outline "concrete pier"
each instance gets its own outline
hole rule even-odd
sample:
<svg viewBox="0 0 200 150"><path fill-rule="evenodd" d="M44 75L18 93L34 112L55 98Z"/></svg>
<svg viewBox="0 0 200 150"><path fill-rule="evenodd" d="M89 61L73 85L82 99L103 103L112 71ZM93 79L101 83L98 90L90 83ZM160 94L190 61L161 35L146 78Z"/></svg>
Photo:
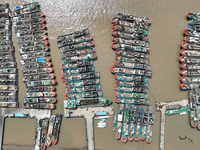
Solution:
<svg viewBox="0 0 200 150"><path fill-rule="evenodd" d="M89 150L93 150L95 149L94 138L94 132L93 119L96 113L99 112L104 112L102 111L109 113L107 114L112 115L114 114L112 106L107 106L109 107L102 107L86 108L79 108L75 110L65 109L64 111L65 117L84 117L86 122L86 135L87 149Z"/></svg>
<svg viewBox="0 0 200 150"><path fill-rule="evenodd" d="M29 115L27 117L31 118L35 118L36 120L36 133L39 133L37 132L38 130L39 124L38 124L40 119L49 118L50 118L51 112L50 110L45 110L31 109L15 108L1 108L0 111L0 129L1 127L0 134L0 150L2 150L3 139L4 125L4 121L6 117L12 116L12 114L17 114L15 113L21 114L25 114ZM38 136L41 136L37 134L35 136L35 143L34 141L35 145L34 150L40 150L40 143L37 139Z"/></svg>
<svg viewBox="0 0 200 150"><path fill-rule="evenodd" d="M180 105L183 107L184 106L188 106L188 100L186 99L182 99L184 100L180 100L169 102L162 102L156 103L157 109L159 111L161 111L161 121L160 136L160 150L164 150L164 141L165 125L165 114L167 110L167 106Z"/></svg>

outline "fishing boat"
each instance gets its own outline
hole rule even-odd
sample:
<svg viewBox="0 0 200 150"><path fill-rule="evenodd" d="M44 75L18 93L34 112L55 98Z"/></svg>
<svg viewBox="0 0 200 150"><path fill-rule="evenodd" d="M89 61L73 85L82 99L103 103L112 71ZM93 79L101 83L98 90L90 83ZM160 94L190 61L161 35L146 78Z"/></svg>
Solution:
<svg viewBox="0 0 200 150"><path fill-rule="evenodd" d="M200 13L187 13L187 17L190 19L200 19Z"/></svg>
<svg viewBox="0 0 200 150"><path fill-rule="evenodd" d="M8 74L8 73L12 74L16 74L17 72L17 68L0 68L0 74Z"/></svg>
<svg viewBox="0 0 200 150"><path fill-rule="evenodd" d="M57 94L56 93L52 91L50 92L29 92L27 90L26 94L26 97L53 97Z"/></svg>
<svg viewBox="0 0 200 150"><path fill-rule="evenodd" d="M123 62L116 60L115 60L114 64L116 65L114 66L121 67L130 68L135 69L150 70L151 70L151 66L146 64L133 63L127 62Z"/></svg>
<svg viewBox="0 0 200 150"><path fill-rule="evenodd" d="M189 30L185 29L184 32L185 35L188 36L196 37L200 37L200 32L198 32L195 30Z"/></svg>
<svg viewBox="0 0 200 150"><path fill-rule="evenodd" d="M136 33L131 33L133 34L126 33L119 31L112 30L111 33L113 35L112 39L113 41L114 37L117 37L127 39L137 39L141 40L148 41L149 37L148 39L148 35L144 35Z"/></svg>
<svg viewBox="0 0 200 150"><path fill-rule="evenodd" d="M112 66L110 69L112 73L116 74L119 73L127 74L136 75L141 75L146 76L151 78L152 76L152 72L148 70L142 70L136 69L132 69L120 67L116 67Z"/></svg>
<svg viewBox="0 0 200 150"><path fill-rule="evenodd" d="M149 107L149 114L148 123L147 132L146 141L149 145L152 141L152 132L153 128L154 116L154 107Z"/></svg>
<svg viewBox="0 0 200 150"><path fill-rule="evenodd" d="M192 128L198 127L197 126L197 110L196 112L197 106L197 102L195 96L192 95L190 91L189 93L189 99L190 113L190 124Z"/></svg>
<svg viewBox="0 0 200 150"><path fill-rule="evenodd" d="M149 63L149 59L147 58L133 58L122 56L116 56L116 60L123 62L137 63L144 64L148 64Z"/></svg>
<svg viewBox="0 0 200 150"><path fill-rule="evenodd" d="M186 106L187 107L182 107L178 109L168 110L166 112L167 115L180 114L185 114L189 111L190 111L188 107Z"/></svg>
<svg viewBox="0 0 200 150"><path fill-rule="evenodd" d="M15 58L12 56L9 56L5 57L0 57L0 63L7 62L11 62L15 61Z"/></svg>
<svg viewBox="0 0 200 150"><path fill-rule="evenodd" d="M36 18L40 18L44 16L44 13L42 12L32 12L34 13L26 14L20 14L16 16L12 16L12 13L8 14L13 18L14 22L15 22L19 20L25 19Z"/></svg>
<svg viewBox="0 0 200 150"><path fill-rule="evenodd" d="M21 43L19 44L23 43L27 43L31 41L35 41L33 42L39 41L43 41L48 40L47 37L48 39L47 35L40 36L36 35L28 35L30 36L26 36L18 37L17 41L18 39L18 43Z"/></svg>
<svg viewBox="0 0 200 150"><path fill-rule="evenodd" d="M183 90L187 90L198 89L200 87L200 83L198 82L185 82L187 83L182 83L180 86L181 89Z"/></svg>
<svg viewBox="0 0 200 150"><path fill-rule="evenodd" d="M0 108L17 108L18 106L18 102L10 102L12 101L8 102L2 102L1 100L0 104Z"/></svg>
<svg viewBox="0 0 200 150"><path fill-rule="evenodd" d="M39 46L34 46L24 47L19 49L20 55L28 53L34 53L41 52L45 52L49 51L49 47L45 45L37 45Z"/></svg>
<svg viewBox="0 0 200 150"><path fill-rule="evenodd" d="M9 79L10 80L17 80L18 76L17 74L11 73L9 73L5 74L7 73L3 74L5 73L0 73L0 78L3 80Z"/></svg>
<svg viewBox="0 0 200 150"><path fill-rule="evenodd" d="M135 134L135 128L136 118L136 114L137 106L135 105L131 105L130 116L129 122L128 135L128 139L129 141L133 141L134 137L133 139L133 135Z"/></svg>
<svg viewBox="0 0 200 150"><path fill-rule="evenodd" d="M25 110L26 109L54 109L55 108L55 104L49 103L24 103Z"/></svg>
<svg viewBox="0 0 200 150"><path fill-rule="evenodd" d="M141 134L140 139L141 141L145 141L147 133L148 118L148 108L143 108L143 114L141 128Z"/></svg>
<svg viewBox="0 0 200 150"><path fill-rule="evenodd" d="M10 85L6 84L5 85L1 84L0 87L0 91L6 90L7 91L17 91L18 90L18 86L14 85ZM1 80L1 82L2 82L2 81Z"/></svg>
<svg viewBox="0 0 200 150"><path fill-rule="evenodd" d="M117 116L117 122L115 130L115 139L119 140L121 138L122 130L123 119L124 113L124 104L119 104Z"/></svg>
<svg viewBox="0 0 200 150"><path fill-rule="evenodd" d="M46 25L42 23L38 24L27 24L18 26L14 26L14 32L16 33L20 30L32 30L33 31L42 30L46 28Z"/></svg>
<svg viewBox="0 0 200 150"><path fill-rule="evenodd" d="M34 81L30 81L26 82L26 87L30 87L41 86L46 86L55 85L56 84L56 80L54 79L50 80L44 80Z"/></svg>
<svg viewBox="0 0 200 150"><path fill-rule="evenodd" d="M146 35L148 35L148 31L146 30L135 27L131 27L119 25L113 25L112 27L114 31L119 31L132 34L132 33L136 33Z"/></svg>
<svg viewBox="0 0 200 150"><path fill-rule="evenodd" d="M200 82L200 76L192 76L186 77L188 76L182 76L181 78L181 82L185 83L188 82Z"/></svg>
<svg viewBox="0 0 200 150"><path fill-rule="evenodd" d="M186 76L199 76L200 74L200 70L183 70L179 73L181 73L181 75Z"/></svg>
<svg viewBox="0 0 200 150"><path fill-rule="evenodd" d="M112 127L113 131L115 131L117 120L117 116L118 115L114 114L113 119L113 126Z"/></svg>
<svg viewBox="0 0 200 150"><path fill-rule="evenodd" d="M13 58L13 51L1 51L0 56L1 57L7 57L12 56Z"/></svg>
<svg viewBox="0 0 200 150"><path fill-rule="evenodd" d="M66 90L67 94L69 91L69 93L73 93L74 91L74 93L79 92L84 92L93 91L97 91L101 90L101 86L99 85L90 85L86 86L82 86L74 87L75 86L67 87Z"/></svg>
<svg viewBox="0 0 200 150"><path fill-rule="evenodd" d="M47 98L41 97L37 98L35 98L29 97L31 98L27 97L25 98L24 99L24 103L56 103L56 98L51 98L53 97Z"/></svg>
<svg viewBox="0 0 200 150"><path fill-rule="evenodd" d="M85 98L93 98L102 97L103 96L103 92L101 91L90 91L88 92L81 92L77 93L79 92L75 93L65 93L64 96L65 99L70 99Z"/></svg>
<svg viewBox="0 0 200 150"><path fill-rule="evenodd" d="M184 43L183 41L181 45L183 49L194 50L200 50L200 44L196 43L188 43L184 41Z"/></svg>
<svg viewBox="0 0 200 150"><path fill-rule="evenodd" d="M93 79L99 79L100 77L100 73L98 72L85 72L87 73L76 74L72 74L64 76L64 74L61 78L63 82L65 82L63 81L68 82L74 80L78 80Z"/></svg>
<svg viewBox="0 0 200 150"><path fill-rule="evenodd" d="M12 61L14 62L4 62L0 63L0 68L12 68L16 67L16 62Z"/></svg>
<svg viewBox="0 0 200 150"><path fill-rule="evenodd" d="M43 92L50 91L54 91L55 90L55 86L51 86L53 85L49 86L31 86L33 87L29 86L26 87L27 91L31 92L34 91L39 91L37 92L42 91L42 92L45 91Z"/></svg>
<svg viewBox="0 0 200 150"><path fill-rule="evenodd" d="M45 57L35 58L30 58L22 60L20 60L20 64L23 65L27 64L28 63L36 63L34 62L42 63L46 63L50 61L51 60L49 56Z"/></svg>
<svg viewBox="0 0 200 150"><path fill-rule="evenodd" d="M115 97L115 102L118 103L129 103L137 105L144 105L148 106L149 104L149 99L139 98L125 97Z"/></svg>
<svg viewBox="0 0 200 150"><path fill-rule="evenodd" d="M69 57L76 56L85 55L90 53L94 53L95 52L93 47L89 47L89 48L80 49L71 51L69 51L62 53L62 57Z"/></svg>
<svg viewBox="0 0 200 150"><path fill-rule="evenodd" d="M48 62L44 63L41 64L37 63L26 64L22 66L21 65L22 70L27 69L33 69L42 68L49 67L53 64L51 62Z"/></svg>
<svg viewBox="0 0 200 150"><path fill-rule="evenodd" d="M95 70L94 66L84 66L84 67L70 68L63 68L62 70L62 74L74 74L81 73L90 72L94 72Z"/></svg>
<svg viewBox="0 0 200 150"><path fill-rule="evenodd" d="M102 97L98 97L96 98L84 98L70 99L64 100L64 108L69 109L83 108L88 107L102 107L110 105L112 102L113 101L107 98Z"/></svg>
<svg viewBox="0 0 200 150"><path fill-rule="evenodd" d="M31 81L44 80L48 79L46 80L50 79L48 80L53 79L54 79L55 75L52 73L48 73L50 74L44 74L30 75L32 74L25 76L23 76L22 80L23 78L23 82Z"/></svg>
<svg viewBox="0 0 200 150"><path fill-rule="evenodd" d="M51 139L51 143L55 145L56 143L57 145L59 135L61 122L62 118L62 115L61 114L57 114L55 118L54 127L54 128Z"/></svg>
<svg viewBox="0 0 200 150"><path fill-rule="evenodd" d="M64 64L69 62L73 62L81 60L89 60L87 59L91 60L96 59L97 55L96 57L96 53L90 53L88 54L87 54L79 56L67 57L61 58L61 64Z"/></svg>
<svg viewBox="0 0 200 150"><path fill-rule="evenodd" d="M126 97L135 98L139 98L148 99L148 94L146 93L128 93L115 91L115 96L120 97Z"/></svg>
<svg viewBox="0 0 200 150"><path fill-rule="evenodd" d="M200 27L199 24L188 24L187 29L188 30L195 30L199 32L200 31Z"/></svg>
<svg viewBox="0 0 200 150"><path fill-rule="evenodd" d="M148 88L149 86L148 81L147 83L145 82L131 81L119 81L117 80L115 81L116 85L127 87L144 87Z"/></svg>
<svg viewBox="0 0 200 150"><path fill-rule="evenodd" d="M148 30L149 26L149 25L143 22L135 22L137 21L131 22L127 21L122 19L122 18L115 17L111 19L112 25L118 25L122 26L135 27L143 29Z"/></svg>
<svg viewBox="0 0 200 150"><path fill-rule="evenodd" d="M185 42L190 43L197 43L197 45L200 41L200 37L197 37L185 36L184 39Z"/></svg>
<svg viewBox="0 0 200 150"><path fill-rule="evenodd" d="M31 46L29 47L33 46L46 45L47 47L48 43L49 45L48 40L43 40L45 41L41 40L39 41L30 41L22 43L18 43L19 50L20 49L21 49L25 47L28 47Z"/></svg>
<svg viewBox="0 0 200 150"><path fill-rule="evenodd" d="M34 24L33 25L37 24L41 24L45 23L45 19L46 18L42 17L37 18L39 17L35 17L31 18L27 18L23 19L25 18L14 20L13 24L14 28L15 26L28 25Z"/></svg>
<svg viewBox="0 0 200 150"><path fill-rule="evenodd" d="M116 37L112 39L114 41L112 42L123 44L133 45L138 46L149 48L150 47L150 43L145 41L139 40L133 40L125 39L117 37Z"/></svg>
<svg viewBox="0 0 200 150"><path fill-rule="evenodd" d="M32 74L30 75L41 74L48 74L53 72L53 68L51 67L45 67L47 68L33 69L23 69L22 72L24 76L28 75Z"/></svg>
<svg viewBox="0 0 200 150"><path fill-rule="evenodd" d="M93 61L87 60L81 60L79 61L73 62L69 62L65 64L60 64L60 67L61 69L66 68L74 68L88 66L93 66Z"/></svg>
<svg viewBox="0 0 200 150"><path fill-rule="evenodd" d="M141 133L141 131L142 118L143 112L143 108L141 107L137 107L136 118L135 130L134 135L134 139L137 143L140 139Z"/></svg>
<svg viewBox="0 0 200 150"><path fill-rule="evenodd" d="M88 48L94 46L94 42L92 41L87 41L89 42L84 42L76 44L68 45L65 46L60 48L60 50L62 53L74 50L83 49Z"/></svg>
<svg viewBox="0 0 200 150"><path fill-rule="evenodd" d="M40 144L40 148L41 150L45 150L46 146L45 147L45 143L47 135L48 131L47 133L48 129L49 121L47 120L42 119L39 121L39 125L41 128L41 133Z"/></svg>
<svg viewBox="0 0 200 150"><path fill-rule="evenodd" d="M200 56L200 51L196 50L184 50L183 48L180 52L182 56L190 56L192 57L196 56Z"/></svg>
<svg viewBox="0 0 200 150"><path fill-rule="evenodd" d="M14 7L14 11L20 10L23 9L33 8L39 6L39 3L37 2L32 2L34 3L30 3L22 5L17 5Z"/></svg>
<svg viewBox="0 0 200 150"><path fill-rule="evenodd" d="M65 82L65 85L67 88L70 87L68 88L73 87L77 87L89 85L100 85L100 80L98 79L87 79L83 80L74 80L67 82Z"/></svg>
<svg viewBox="0 0 200 150"><path fill-rule="evenodd" d="M190 90L189 92L189 96L194 97L192 98L196 100L195 101L197 104L198 106L200 103L200 90L198 89L194 89L196 90Z"/></svg>
<svg viewBox="0 0 200 150"><path fill-rule="evenodd" d="M86 35L85 35L74 38L67 38L61 41L57 41L57 45L59 49L60 48L67 45L72 44L78 44L79 43L91 41L93 38L90 34Z"/></svg>
<svg viewBox="0 0 200 150"><path fill-rule="evenodd" d="M32 8L28 8L17 10L14 11L14 13L13 11L11 15L13 16L17 16L21 14L30 14L36 12L40 12L40 8L39 5L37 6Z"/></svg>
<svg viewBox="0 0 200 150"><path fill-rule="evenodd" d="M16 36L17 34L17 38L24 36L34 35L43 36L47 34L47 31L43 29L39 30L41 29L39 29L34 31L30 30L21 30L17 31Z"/></svg>
<svg viewBox="0 0 200 150"><path fill-rule="evenodd" d="M191 57L185 56L181 56L180 58L180 62L189 63L200 63L200 61L199 57Z"/></svg>
<svg viewBox="0 0 200 150"><path fill-rule="evenodd" d="M122 19L125 20L132 22L132 21L139 22L143 22L149 25L151 24L151 19L146 17L142 17L133 15L120 13L117 13L117 17Z"/></svg>
<svg viewBox="0 0 200 150"><path fill-rule="evenodd" d="M17 101L18 97L17 99L17 96L0 96L0 101L3 102L10 102Z"/></svg>
<svg viewBox="0 0 200 150"><path fill-rule="evenodd" d="M11 36L9 35L2 35L0 38L0 40L11 40ZM0 21L0 23L1 23L1 22Z"/></svg>
<svg viewBox="0 0 200 150"><path fill-rule="evenodd" d="M49 56L51 54L48 52L46 52L42 51L44 52L33 53L29 53L21 54L21 58L24 59L30 58L31 57L35 57L36 58Z"/></svg>
<svg viewBox="0 0 200 150"><path fill-rule="evenodd" d="M129 125L129 120L131 108L131 105L129 104L125 104L124 108L124 112L123 123L122 130L121 141L125 143L127 142L128 138L128 133L129 129L128 131Z"/></svg>
<svg viewBox="0 0 200 150"><path fill-rule="evenodd" d="M4 4L0 4L0 8L3 9L9 8L9 4L7 3L2 3Z"/></svg>
<svg viewBox="0 0 200 150"><path fill-rule="evenodd" d="M12 80L6 79L8 80L0 80L0 85L17 85L17 80Z"/></svg>
<svg viewBox="0 0 200 150"><path fill-rule="evenodd" d="M53 113L50 118L49 123L48 131L45 144L47 147L51 145L52 136L54 129L54 125L56 117Z"/></svg>
<svg viewBox="0 0 200 150"><path fill-rule="evenodd" d="M184 70L200 70L200 64L191 64L181 63L181 68Z"/></svg>
<svg viewBox="0 0 200 150"><path fill-rule="evenodd" d="M135 81L148 83L148 77L142 76L129 75L125 74L115 74L114 76L116 80L121 81Z"/></svg>
<svg viewBox="0 0 200 150"><path fill-rule="evenodd" d="M117 50L115 51L116 55L117 55L121 56L135 58L133 57L142 58L149 58L149 54L147 53L136 52L130 51L125 51Z"/></svg>
<svg viewBox="0 0 200 150"><path fill-rule="evenodd" d="M88 29L84 29L82 30L73 32L68 34L62 35L61 35L56 38L57 42L59 41L63 41L63 40L71 38L75 38L86 35L89 35L90 33Z"/></svg>
<svg viewBox="0 0 200 150"><path fill-rule="evenodd" d="M113 49L117 49L123 51L135 51L140 52L149 53L149 51L150 49L145 47L130 45L126 44L122 44L113 42L112 41L111 46Z"/></svg>
<svg viewBox="0 0 200 150"><path fill-rule="evenodd" d="M127 87L129 86L125 87L127 86L115 85L115 90L119 92L130 93L134 93L132 92L139 93L148 93L148 88L144 87Z"/></svg>

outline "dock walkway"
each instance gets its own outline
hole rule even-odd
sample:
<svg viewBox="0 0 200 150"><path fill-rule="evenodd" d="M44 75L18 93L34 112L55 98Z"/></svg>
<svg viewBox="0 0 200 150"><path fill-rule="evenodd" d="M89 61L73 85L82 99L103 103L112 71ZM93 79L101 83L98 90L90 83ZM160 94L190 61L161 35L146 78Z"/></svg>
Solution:
<svg viewBox="0 0 200 150"><path fill-rule="evenodd" d="M34 149L35 150L40 150L40 141L37 140L37 137L41 135L38 135L38 130L39 124L38 124L40 119L49 118L50 118L51 112L50 110L46 110L32 109L15 108L1 108L0 111L0 129L1 127L0 134L0 150L2 150L3 139L4 133L4 122L5 118L12 114L25 114L29 115L27 117L31 118L35 118L36 120L36 132L34 146L35 144Z"/></svg>
<svg viewBox="0 0 200 150"><path fill-rule="evenodd" d="M186 99L181 100L174 101L168 102L160 102L156 103L157 109L159 111L161 111L161 121L160 136L160 150L164 150L164 140L165 124L165 115L167 108L167 106L180 105L183 107L183 106L187 106L188 104L188 100Z"/></svg>
<svg viewBox="0 0 200 150"><path fill-rule="evenodd" d="M99 112L106 112L110 115L113 115L113 110L112 106L108 106L106 107L101 107L85 108L79 108L75 110L65 109L64 112L65 116L70 117L84 117L86 122L86 135L87 149L89 150L93 150L95 149L94 138L94 133L93 118L94 118L96 113Z"/></svg>

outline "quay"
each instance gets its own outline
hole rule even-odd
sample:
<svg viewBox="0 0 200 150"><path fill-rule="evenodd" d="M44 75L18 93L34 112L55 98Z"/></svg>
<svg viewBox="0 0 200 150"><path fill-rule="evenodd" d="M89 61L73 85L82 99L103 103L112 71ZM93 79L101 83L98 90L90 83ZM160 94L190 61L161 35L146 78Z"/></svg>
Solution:
<svg viewBox="0 0 200 150"><path fill-rule="evenodd" d="M51 112L50 110L46 110L32 109L15 108L1 108L0 111L0 129L1 127L0 134L0 150L2 150L3 139L4 131L4 121L6 117L14 117L13 113L14 114L24 114L28 115L25 117L31 118L35 118L36 120L36 128L35 133L36 131L34 145L34 150L40 150L40 140L39 142L38 137L40 137L40 132L38 132L39 130L39 120L46 118L50 118Z"/></svg>
<svg viewBox="0 0 200 150"><path fill-rule="evenodd" d="M93 120L95 116L96 113L99 112L107 112L109 116L114 114L113 109L113 107L112 106L108 106L106 107L97 107L89 108L91 107L85 108L79 108L75 110L65 109L64 111L65 117L84 117L85 119L86 135L87 150L93 150L95 149L94 138L94 127Z"/></svg>
<svg viewBox="0 0 200 150"><path fill-rule="evenodd" d="M161 121L160 136L160 150L164 150L164 140L165 124L165 115L167 110L167 106L168 107L172 106L171 107L178 105L180 105L182 107L188 106L188 100L186 99L182 99L184 100L179 100L168 102L160 102L156 103L157 109L159 111L161 111Z"/></svg>

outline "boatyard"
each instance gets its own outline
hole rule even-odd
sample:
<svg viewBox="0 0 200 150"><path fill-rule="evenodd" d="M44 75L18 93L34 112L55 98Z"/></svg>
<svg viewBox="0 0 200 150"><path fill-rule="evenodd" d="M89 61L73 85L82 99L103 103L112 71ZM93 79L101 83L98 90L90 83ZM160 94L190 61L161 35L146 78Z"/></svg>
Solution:
<svg viewBox="0 0 200 150"><path fill-rule="evenodd" d="M15 149L26 150L33 149L37 150L42 149L85 149L91 150L96 149L108 150L134 149L138 150L149 149L171 150L188 149L194 150L200 149L199 138L200 121L199 117L200 111L199 92L199 34L198 20L199 16L198 0L194 0L189 2L185 0L181 1L176 0L172 2L154 0L150 1L140 0L136 1L124 0L117 2L111 0L95 1L65 1L61 0L55 1L32 1L28 0L10 1L2 0L0 4L9 3L9 7L12 12L2 18L0 24L9 24L8 28L3 26L0 32L1 36L0 41L0 79L0 97L1 129L1 149ZM35 121L34 127L27 123L31 117ZM1 5L0 13L4 13L4 8L8 5ZM13 132L13 126L17 129L22 131ZM5 122L6 118L10 118L7 124ZM25 17L24 13L31 13ZM19 128L24 124L24 129ZM15 118L19 118L20 124ZM5 13L9 13L5 8ZM10 34L12 29L12 37Z"/></svg>

